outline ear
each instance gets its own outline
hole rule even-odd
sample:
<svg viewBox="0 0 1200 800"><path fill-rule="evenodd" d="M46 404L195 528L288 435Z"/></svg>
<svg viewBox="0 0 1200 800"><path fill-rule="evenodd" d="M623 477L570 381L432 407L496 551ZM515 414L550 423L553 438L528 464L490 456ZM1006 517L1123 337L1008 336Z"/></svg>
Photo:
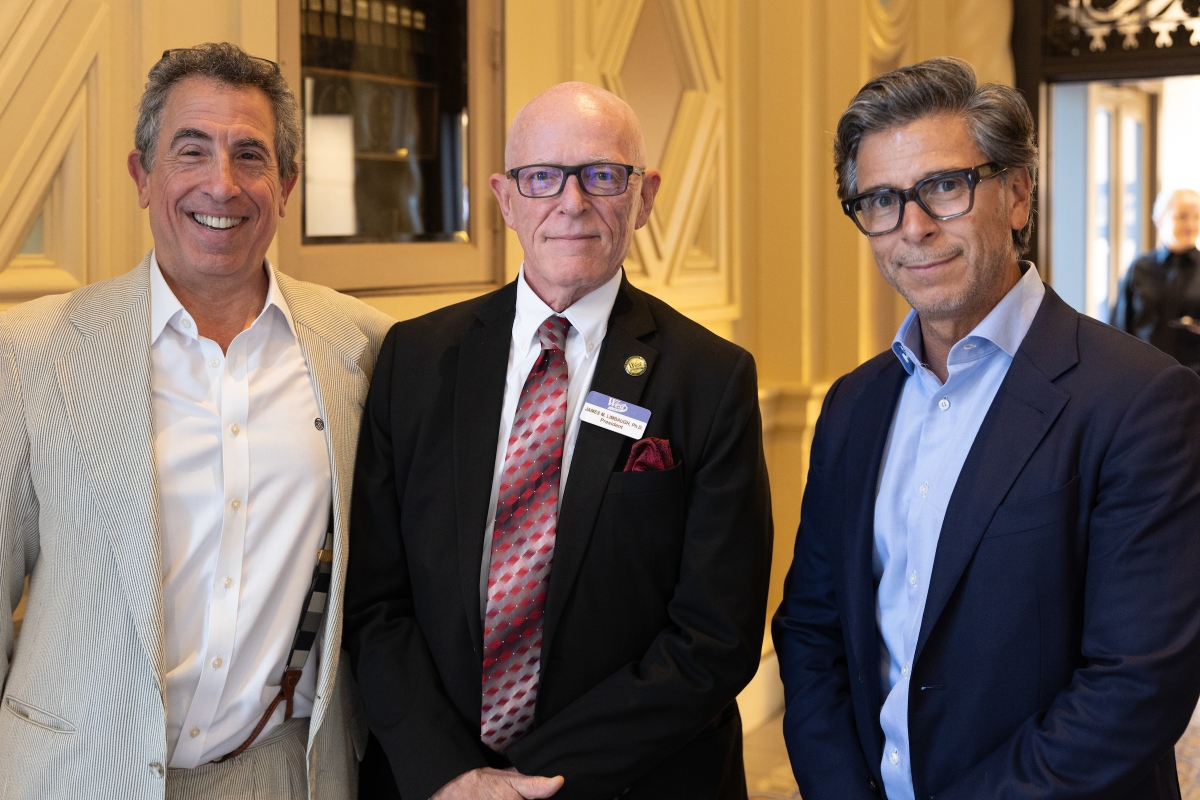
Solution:
<svg viewBox="0 0 1200 800"><path fill-rule="evenodd" d="M280 218L285 216L287 201L298 180L299 174L298 164L293 161L293 173L289 178L285 179L281 182L281 191L279 213Z"/></svg>
<svg viewBox="0 0 1200 800"><path fill-rule="evenodd" d="M1031 212L1032 179L1028 168L1020 168L1009 171L1010 176L1006 186L1006 197L1009 209L1011 230L1019 230L1024 228L1029 219Z"/></svg>
<svg viewBox="0 0 1200 800"><path fill-rule="evenodd" d="M661 183L661 174L656 170L647 170L642 176L640 192L641 206L635 224L635 229L640 229L647 223L652 210L653 204Z"/></svg>
<svg viewBox="0 0 1200 800"><path fill-rule="evenodd" d="M127 157L127 168L137 187L139 207L145 210L149 204L149 172L141 165L141 150L132 150Z"/></svg>
<svg viewBox="0 0 1200 800"><path fill-rule="evenodd" d="M498 202L502 215L507 227L515 230L511 192L512 187L507 175L500 173L492 174L489 180L490 187Z"/></svg>

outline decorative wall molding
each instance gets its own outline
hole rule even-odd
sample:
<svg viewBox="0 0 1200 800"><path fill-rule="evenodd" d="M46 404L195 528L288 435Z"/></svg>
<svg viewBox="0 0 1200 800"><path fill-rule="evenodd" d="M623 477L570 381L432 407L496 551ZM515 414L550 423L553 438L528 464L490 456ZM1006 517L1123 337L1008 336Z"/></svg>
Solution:
<svg viewBox="0 0 1200 800"><path fill-rule="evenodd" d="M1187 44L1200 47L1200 2L1196 0L1114 0L1060 0L1054 4L1054 24L1048 34L1052 42L1069 51L1077 50L1079 44L1086 38L1090 52L1101 52L1107 50L1109 37L1115 32L1120 35L1122 48L1126 50L1138 49L1146 32L1153 34L1155 47L1168 48L1175 46L1177 34L1188 33Z"/></svg>
<svg viewBox="0 0 1200 800"><path fill-rule="evenodd" d="M868 52L872 75L879 75L901 66L913 44L914 37L915 5L913 0L864 0L866 13Z"/></svg>
<svg viewBox="0 0 1200 800"><path fill-rule="evenodd" d="M771 437L782 434L810 434L815 425L831 383L823 382L815 384L772 384L760 385L759 398L764 438L769 441Z"/></svg>

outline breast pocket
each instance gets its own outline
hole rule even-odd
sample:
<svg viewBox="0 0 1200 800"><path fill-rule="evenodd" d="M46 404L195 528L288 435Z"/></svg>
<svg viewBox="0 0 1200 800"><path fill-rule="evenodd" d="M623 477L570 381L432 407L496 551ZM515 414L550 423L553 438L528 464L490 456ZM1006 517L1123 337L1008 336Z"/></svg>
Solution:
<svg viewBox="0 0 1200 800"><path fill-rule="evenodd" d="M1063 524L1077 515L1079 498L1079 477L1076 476L1063 486L1051 492L1030 498L1019 498L1005 502L997 510L983 538L995 538Z"/></svg>
<svg viewBox="0 0 1200 800"><path fill-rule="evenodd" d="M682 464L680 463L670 469L662 470L614 472L610 477L606 493L607 495L622 494L641 494L677 491L681 489L683 484Z"/></svg>

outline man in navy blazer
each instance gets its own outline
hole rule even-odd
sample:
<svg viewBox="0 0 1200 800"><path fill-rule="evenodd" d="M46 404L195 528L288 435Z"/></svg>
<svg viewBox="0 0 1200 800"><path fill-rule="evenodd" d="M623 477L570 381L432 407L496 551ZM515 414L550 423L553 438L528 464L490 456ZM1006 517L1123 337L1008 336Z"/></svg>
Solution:
<svg viewBox="0 0 1200 800"><path fill-rule="evenodd" d="M1037 156L1035 126L1021 95L1004 86L979 85L966 62L938 58L882 76L863 87L839 122L834 153L844 210L868 238L880 272L914 308L888 350L833 384L817 424L795 555L773 632L786 690L785 736L804 800L871 798L1179 798L1173 750L1200 696L1200 378L1158 350L1070 309L1020 256L1027 247Z"/></svg>

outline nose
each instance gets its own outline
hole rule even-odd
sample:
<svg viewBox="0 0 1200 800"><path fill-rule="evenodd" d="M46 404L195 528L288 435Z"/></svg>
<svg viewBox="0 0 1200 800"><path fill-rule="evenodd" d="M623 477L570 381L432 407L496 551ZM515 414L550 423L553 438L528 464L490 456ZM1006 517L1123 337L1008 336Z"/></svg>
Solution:
<svg viewBox="0 0 1200 800"><path fill-rule="evenodd" d="M582 191L579 175L571 175L566 177L560 198L560 209L565 213L576 215L583 212L587 205L586 194Z"/></svg>
<svg viewBox="0 0 1200 800"><path fill-rule="evenodd" d="M219 202L224 202L240 194L240 189L234 177L231 159L227 154L222 153L217 158L213 159L205 189L206 194Z"/></svg>
<svg viewBox="0 0 1200 800"><path fill-rule="evenodd" d="M905 240L916 242L933 235L938 231L937 222L913 199L906 202L904 207L900 230Z"/></svg>

